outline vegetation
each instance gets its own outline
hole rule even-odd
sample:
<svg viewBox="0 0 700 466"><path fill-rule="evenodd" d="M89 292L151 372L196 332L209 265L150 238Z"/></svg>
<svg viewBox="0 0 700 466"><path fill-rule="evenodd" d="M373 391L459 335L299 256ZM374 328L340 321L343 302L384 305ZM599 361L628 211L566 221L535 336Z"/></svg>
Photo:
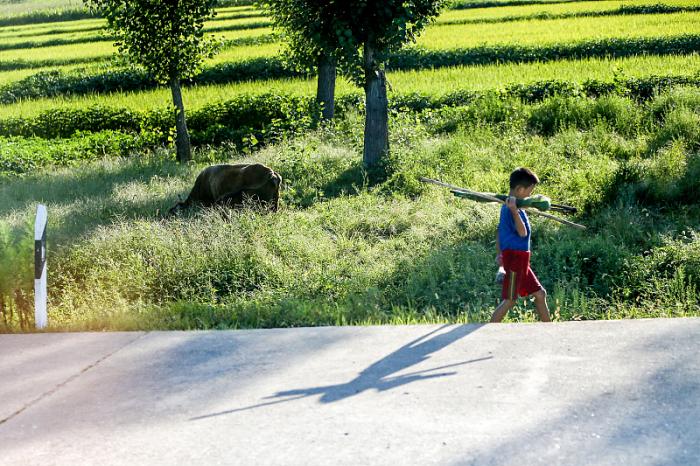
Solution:
<svg viewBox="0 0 700 466"><path fill-rule="evenodd" d="M189 103L188 123L194 146L191 164L175 163L173 109L165 105L170 89L158 87L156 80L114 58L110 37L99 36L105 20L46 10L1 12L0 117L0 331L32 330L31 225L37 201L49 205L49 319L53 330L238 328L338 324L442 322L483 322L500 296L493 265L497 207L456 199L448 191L418 183L418 176L429 176L483 191L503 191L510 169L528 165L541 176L538 191L580 208L574 220L589 226L585 233L533 217L533 264L548 292L554 320L700 316L700 209L694 197L700 187L700 66L696 4L688 0L567 2L534 0L456 1L427 28L416 45L391 52L387 65L390 153L380 174L363 168L364 95L342 77L336 87L337 114L333 122L318 125L315 80L287 66L279 55L285 36L271 35L270 20L252 6L226 6L201 29L226 41L221 54L202 63L202 73L186 82L182 92ZM198 171L211 163L260 161L276 169L285 179L280 211L270 214L251 209L202 211L166 221L161 214L187 194ZM508 321L533 321L532 304L524 300L509 314Z"/></svg>
<svg viewBox="0 0 700 466"><path fill-rule="evenodd" d="M105 16L109 26L116 34L118 50L127 56L131 62L144 68L157 82L170 85L176 120L176 142L178 161L187 163L191 158L191 149L181 88L181 81L196 74L204 58L213 56L216 46L213 40L204 38L203 27L205 20L213 15L214 0L204 1L193 1L181 0L172 4L143 0L90 0L91 6Z"/></svg>

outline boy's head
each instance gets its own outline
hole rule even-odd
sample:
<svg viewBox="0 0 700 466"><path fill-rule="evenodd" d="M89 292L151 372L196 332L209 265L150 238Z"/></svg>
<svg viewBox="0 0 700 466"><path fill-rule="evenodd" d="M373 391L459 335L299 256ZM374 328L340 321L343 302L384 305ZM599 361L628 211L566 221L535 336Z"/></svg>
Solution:
<svg viewBox="0 0 700 466"><path fill-rule="evenodd" d="M539 179L535 173L528 169L520 167L514 170L510 176L510 194L518 198L524 198L530 196L530 195L534 189L535 185L539 183Z"/></svg>

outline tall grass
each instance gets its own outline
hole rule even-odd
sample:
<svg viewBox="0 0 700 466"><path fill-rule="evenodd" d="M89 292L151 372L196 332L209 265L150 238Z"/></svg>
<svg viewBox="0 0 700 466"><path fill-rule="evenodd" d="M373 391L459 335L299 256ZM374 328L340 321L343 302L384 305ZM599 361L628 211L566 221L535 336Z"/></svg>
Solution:
<svg viewBox="0 0 700 466"><path fill-rule="evenodd" d="M187 192L199 169L215 160L251 161L225 149L199 151L194 166L177 166L169 156L87 164L76 169L37 173L20 180L8 180L0 190L0 221L18 226L39 200L48 204L53 216L51 320L57 328L97 329L258 327L408 321L484 321L499 297L493 281L493 251L498 209L491 205L475 204L452 197L449 192L417 183L417 176L431 176L483 191L504 191L509 173L516 166L531 166L542 178L538 191L581 208L585 233L533 217L533 266L550 294L557 319L576 319L700 315L697 290L700 285L700 210L686 195L697 190L700 164L692 137L700 132L700 120L689 127L673 118L675 112L696 112L697 90L687 89L659 97L642 110L623 97L565 102L556 97L526 109L514 107L507 116L499 106L461 109L473 117L463 120L461 110L420 115L399 114L392 117L392 151L383 179L367 174L360 167L362 116L352 114L336 125L259 151L254 158L271 166L286 179L280 212L273 214L253 210L194 212L178 219L162 220L159 214ZM660 149L650 144L659 132L686 128ZM564 117L552 132L531 132L533 121L553 120ZM532 321L531 305L521 303L508 319ZM660 126L634 116L639 110L662 122ZM563 104L580 109L560 113Z"/></svg>

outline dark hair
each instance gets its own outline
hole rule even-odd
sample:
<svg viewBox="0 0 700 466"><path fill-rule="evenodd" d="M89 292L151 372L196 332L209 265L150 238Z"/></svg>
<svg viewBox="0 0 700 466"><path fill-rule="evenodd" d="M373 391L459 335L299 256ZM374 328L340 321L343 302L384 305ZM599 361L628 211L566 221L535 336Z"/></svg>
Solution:
<svg viewBox="0 0 700 466"><path fill-rule="evenodd" d="M536 174L527 168L521 168L523 167L515 169L510 176L510 188L514 189L519 186L526 188L535 185L539 183L539 179Z"/></svg>

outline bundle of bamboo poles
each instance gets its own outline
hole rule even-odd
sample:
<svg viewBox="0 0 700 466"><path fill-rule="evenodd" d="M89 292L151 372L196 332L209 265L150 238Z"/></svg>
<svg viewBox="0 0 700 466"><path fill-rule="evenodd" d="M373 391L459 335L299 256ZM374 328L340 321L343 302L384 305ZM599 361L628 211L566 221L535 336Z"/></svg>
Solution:
<svg viewBox="0 0 700 466"><path fill-rule="evenodd" d="M495 202L504 205L508 196L485 193L470 190L429 178L421 177L419 181L449 188L451 192L461 197L465 197L482 202ZM549 202L549 208L543 209L548 202L540 198L540 202L532 202L531 205L522 205L523 208L534 207L534 209L528 211L540 216L550 219L574 228L583 230L587 228L582 225L548 214L537 209L538 207L544 210L553 210L564 213L576 213L576 208L560 204L556 204Z"/></svg>

